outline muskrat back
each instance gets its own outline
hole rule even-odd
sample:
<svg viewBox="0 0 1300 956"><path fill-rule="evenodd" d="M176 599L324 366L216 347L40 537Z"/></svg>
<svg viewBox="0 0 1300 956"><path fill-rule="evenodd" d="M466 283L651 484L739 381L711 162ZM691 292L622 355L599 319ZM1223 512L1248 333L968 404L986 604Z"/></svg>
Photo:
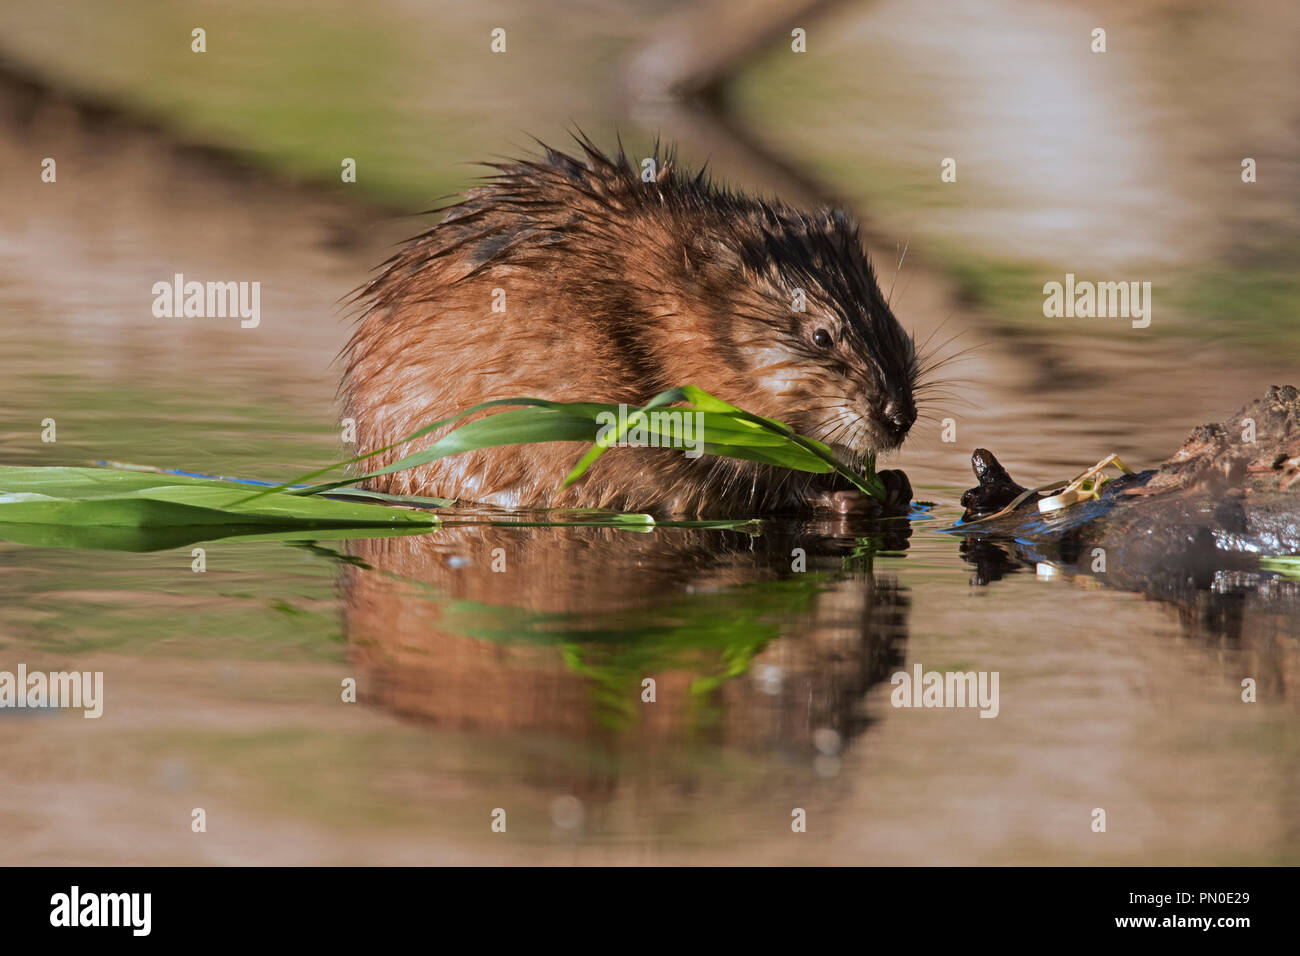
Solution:
<svg viewBox="0 0 1300 956"><path fill-rule="evenodd" d="M807 213L728 190L680 170L671 154L653 157L655 175L644 180L621 150L611 158L581 136L582 159L547 148L540 158L501 163L432 229L408 242L359 294L365 311L347 347L343 391L348 415L356 420L358 454L370 453L422 427L486 401L519 397L641 405L665 389L690 383L757 414L781 420L855 461L899 446L915 419L916 351L881 292L853 221L838 209ZM574 486L559 488L583 449L572 442L508 446L469 452L372 480L370 486L393 492L438 496L510 507L593 507L677 514L733 515L802 507L840 486L836 478L667 449L612 448ZM431 436L370 459L370 471L435 439Z"/></svg>

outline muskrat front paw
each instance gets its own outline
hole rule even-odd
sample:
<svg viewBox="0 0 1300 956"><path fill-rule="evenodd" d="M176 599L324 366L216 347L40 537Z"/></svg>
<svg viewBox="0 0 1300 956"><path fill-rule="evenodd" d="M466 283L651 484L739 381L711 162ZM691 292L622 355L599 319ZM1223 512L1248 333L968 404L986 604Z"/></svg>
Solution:
<svg viewBox="0 0 1300 956"><path fill-rule="evenodd" d="M907 514L910 509L912 491L909 480L902 470L890 469L876 473L886 490L886 499L884 503L856 489L829 491L818 496L813 502L817 507L826 509L838 514L877 517Z"/></svg>

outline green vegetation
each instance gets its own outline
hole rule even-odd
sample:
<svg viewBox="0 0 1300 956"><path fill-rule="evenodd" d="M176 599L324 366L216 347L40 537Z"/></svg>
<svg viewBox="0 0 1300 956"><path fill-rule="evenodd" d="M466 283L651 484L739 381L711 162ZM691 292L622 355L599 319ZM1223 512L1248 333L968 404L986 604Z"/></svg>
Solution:
<svg viewBox="0 0 1300 956"><path fill-rule="evenodd" d="M863 492L883 502L886 492L874 472L874 459L868 458L860 472L839 461L827 445L796 433L784 423L751 414L692 385L662 392L641 408L628 409L614 404L556 402L532 398L505 399L478 404L455 416L426 425L385 448L307 474L272 490L277 492L408 443L481 411L515 405L459 427L428 447L368 474L300 489L295 494L317 494L414 467L467 451L504 445L555 442L589 442L596 436L594 447L572 468L564 483L566 487L579 479L603 452L636 431L639 447L664 447L762 463L812 473L838 473ZM681 412L667 406L680 403L695 418L689 425Z"/></svg>
<svg viewBox="0 0 1300 956"><path fill-rule="evenodd" d="M366 537L379 530L419 533L437 526L441 519L425 511L380 506L368 502L446 508L448 500L390 495L351 487L367 479L415 467L465 451L505 445L544 442L596 442L571 471L564 484L576 482L604 451L636 429L653 438L653 445L763 463L813 473L839 473L865 493L883 501L884 491L869 460L861 473L840 462L826 445L797 434L783 423L750 414L690 385L664 392L639 410L594 403L563 403L524 398L483 403L449 419L431 423L386 448L309 473L297 481L256 490L256 483L170 474L147 468L85 468L0 466L0 537L34 545L152 551L215 538L250 536L301 539L321 536ZM493 413L458 427L427 448L367 474L305 487L300 482L355 464L490 408ZM636 530L654 523L648 516L569 512L554 524L604 524ZM697 416L689 429L682 430L683 416ZM685 404L686 410L667 408L672 403Z"/></svg>

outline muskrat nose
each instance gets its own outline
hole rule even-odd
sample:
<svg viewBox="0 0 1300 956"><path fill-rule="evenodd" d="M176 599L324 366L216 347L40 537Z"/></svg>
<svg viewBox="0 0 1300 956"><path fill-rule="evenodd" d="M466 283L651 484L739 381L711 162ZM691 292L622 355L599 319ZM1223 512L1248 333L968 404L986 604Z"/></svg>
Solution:
<svg viewBox="0 0 1300 956"><path fill-rule="evenodd" d="M883 408L883 416L898 437L904 436L915 422L917 415L914 404L909 400L898 400L890 399Z"/></svg>

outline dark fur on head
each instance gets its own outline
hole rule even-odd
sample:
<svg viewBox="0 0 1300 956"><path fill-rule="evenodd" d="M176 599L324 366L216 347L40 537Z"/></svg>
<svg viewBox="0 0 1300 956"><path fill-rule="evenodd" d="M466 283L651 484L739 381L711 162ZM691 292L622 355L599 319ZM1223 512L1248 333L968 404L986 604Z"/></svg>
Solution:
<svg viewBox="0 0 1300 956"><path fill-rule="evenodd" d="M521 396L641 404L663 389L691 383L756 413L775 418L858 459L898 446L916 417L912 391L919 371L914 344L891 313L864 253L856 225L838 209L809 214L733 192L679 170L673 150L652 154L654 178L647 182L621 149L609 157L579 133L580 159L543 146L543 157L491 164L497 172L453 207L436 227L409 242L360 293L366 312L348 347L344 391L363 453L481 401ZM389 477L386 488L519 505L579 505L714 513L737 510L718 500L729 493L740 510L795 504L827 480L748 463L682 457L680 453L614 449L565 494L550 496L576 456L571 444L484 449ZM505 290L506 312L492 312L494 290Z"/></svg>

